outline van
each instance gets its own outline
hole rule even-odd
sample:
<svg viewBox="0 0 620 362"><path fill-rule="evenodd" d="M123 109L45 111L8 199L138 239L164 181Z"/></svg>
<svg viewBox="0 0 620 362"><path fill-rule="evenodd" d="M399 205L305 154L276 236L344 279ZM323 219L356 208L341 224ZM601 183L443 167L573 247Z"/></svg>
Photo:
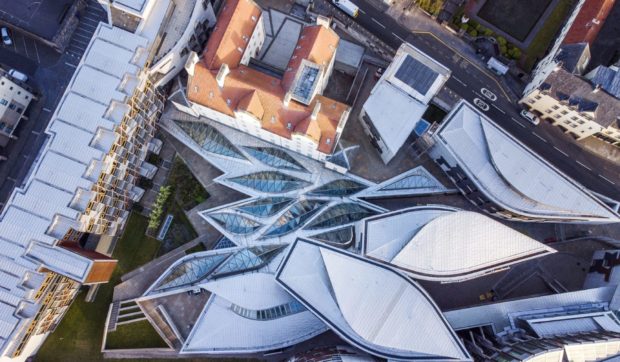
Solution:
<svg viewBox="0 0 620 362"><path fill-rule="evenodd" d="M354 18L358 16L359 12L359 8L349 0L332 0L332 3L341 10L350 16Z"/></svg>
<svg viewBox="0 0 620 362"><path fill-rule="evenodd" d="M11 77L22 82L26 82L28 80L28 76L14 69L10 69L8 73Z"/></svg>

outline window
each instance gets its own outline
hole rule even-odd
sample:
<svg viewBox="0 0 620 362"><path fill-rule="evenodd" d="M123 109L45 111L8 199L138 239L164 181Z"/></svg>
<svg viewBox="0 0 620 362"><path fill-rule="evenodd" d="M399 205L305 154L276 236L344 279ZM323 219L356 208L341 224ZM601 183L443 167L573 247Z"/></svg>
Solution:
<svg viewBox="0 0 620 362"><path fill-rule="evenodd" d="M8 103L9 102L5 99L0 99L0 104L3 105L7 105Z"/></svg>
<svg viewBox="0 0 620 362"><path fill-rule="evenodd" d="M17 106L13 103L11 103L8 107L9 109L14 110L16 107Z"/></svg>
<svg viewBox="0 0 620 362"><path fill-rule="evenodd" d="M559 106L555 105L551 108L554 110L560 109L559 108Z"/></svg>
<svg viewBox="0 0 620 362"><path fill-rule="evenodd" d="M534 97L536 100L539 100L543 97L539 95L538 95Z"/></svg>
<svg viewBox="0 0 620 362"><path fill-rule="evenodd" d="M567 115L568 113L568 111L564 111L566 110L562 111L561 112L562 115Z"/></svg>

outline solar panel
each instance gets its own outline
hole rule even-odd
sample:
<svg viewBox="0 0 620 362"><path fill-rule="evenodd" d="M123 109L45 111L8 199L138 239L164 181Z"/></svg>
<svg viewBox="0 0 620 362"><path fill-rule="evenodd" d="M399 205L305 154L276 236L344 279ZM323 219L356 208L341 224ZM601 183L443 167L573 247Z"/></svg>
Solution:
<svg viewBox="0 0 620 362"><path fill-rule="evenodd" d="M434 71L419 61L408 55L407 55L403 62L397 71L395 77L414 89L421 94L426 94L438 76L438 73Z"/></svg>

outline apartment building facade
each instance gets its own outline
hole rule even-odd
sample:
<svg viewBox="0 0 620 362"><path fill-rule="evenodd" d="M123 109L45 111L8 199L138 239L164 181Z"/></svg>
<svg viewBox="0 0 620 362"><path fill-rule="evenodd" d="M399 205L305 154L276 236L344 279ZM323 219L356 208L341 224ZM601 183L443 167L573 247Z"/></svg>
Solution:
<svg viewBox="0 0 620 362"><path fill-rule="evenodd" d="M615 146L620 146L620 99L616 98L600 87L592 84L587 80L571 73L560 67L556 67L539 86L528 93L518 102L544 119L561 128L567 133L579 140L592 136L596 137Z"/></svg>
<svg viewBox="0 0 620 362"><path fill-rule="evenodd" d="M30 91L14 81L11 77L5 74L0 74L0 146L5 147L10 140L15 138L14 131L21 120L25 118L24 114L34 96Z"/></svg>
<svg viewBox="0 0 620 362"><path fill-rule="evenodd" d="M251 58L256 56L263 45L265 34L261 9L252 0L231 0L223 3L216 25L201 56L192 53L185 66L188 76L184 102L173 102L178 109L191 115L204 117L253 135L274 144L319 160L325 160L334 150L350 112L350 107L321 95L328 82L333 69L339 38L330 27L327 19L319 18L316 25L307 26L303 29L282 77L276 77L253 68L249 64Z"/></svg>
<svg viewBox="0 0 620 362"><path fill-rule="evenodd" d="M139 200L145 191L135 184L140 177L152 178L158 168L144 160L149 152L159 153L162 142L154 138L156 124L163 108L163 97L156 85L164 83L182 69L182 58L167 53L191 47L193 28L171 43L165 43L166 33L182 24L192 24L192 18L201 26L209 26L204 20L213 10L210 2L192 1L145 1L114 1L106 4L111 24L100 23L54 113L46 130L49 138L39 154L23 185L15 189L0 214L0 271L4 276L0 281L0 361L22 361L33 355L58 324L74 299L81 285L92 285L108 282L117 262L111 258L108 244L100 243L95 250L84 248L85 241L109 240L120 232L126 222L132 203ZM161 61L173 63L172 67L163 75L152 68ZM129 23L136 27L128 31Z"/></svg>

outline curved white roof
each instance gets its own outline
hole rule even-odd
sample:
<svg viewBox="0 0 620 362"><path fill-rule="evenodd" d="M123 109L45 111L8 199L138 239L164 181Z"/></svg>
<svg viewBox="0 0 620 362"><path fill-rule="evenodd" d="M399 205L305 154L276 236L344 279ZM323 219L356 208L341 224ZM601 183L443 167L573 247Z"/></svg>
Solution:
<svg viewBox="0 0 620 362"><path fill-rule="evenodd" d="M410 273L414 278L445 281L461 281L493 272L518 262L555 252L554 250L537 241L482 214L443 206L430 205L410 208L389 213L366 219L364 223L364 254L368 257L391 265Z"/></svg>
<svg viewBox="0 0 620 362"><path fill-rule="evenodd" d="M570 219L591 221L616 222L620 221L620 217L606 205L595 197L581 185L562 173L479 112L471 105L463 101L452 111L435 135L439 146L453 157L483 193L499 205L518 214L540 218Z"/></svg>
<svg viewBox="0 0 620 362"><path fill-rule="evenodd" d="M285 347L302 342L327 330L326 326L310 312L302 307L289 306L298 302L276 283L273 274L258 272L223 278L199 285L211 292L212 296L197 320L195 325L182 348L181 353L250 353ZM256 318L257 311L264 311L275 307L289 305L288 310L294 309L295 311L276 316L270 312L269 317L261 319Z"/></svg>
<svg viewBox="0 0 620 362"><path fill-rule="evenodd" d="M398 272L344 251L301 239L297 239L275 277L278 282L343 338L357 347L379 357L400 360L445 360L472 360L432 300L418 284Z"/></svg>

